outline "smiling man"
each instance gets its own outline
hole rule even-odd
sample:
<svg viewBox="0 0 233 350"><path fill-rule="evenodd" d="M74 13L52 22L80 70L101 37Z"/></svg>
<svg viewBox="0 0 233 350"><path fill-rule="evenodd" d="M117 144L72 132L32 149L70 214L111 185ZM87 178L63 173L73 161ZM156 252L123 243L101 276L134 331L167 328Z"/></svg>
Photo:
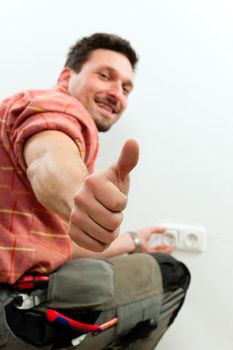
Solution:
<svg viewBox="0 0 233 350"><path fill-rule="evenodd" d="M149 241L152 234L165 232L163 228L151 227L118 235L128 197L130 173L137 164L139 153L138 143L133 140L126 141L116 163L101 172L92 172L98 151L98 132L108 130L121 116L127 105L129 95L133 88L133 79L137 56L129 42L115 35L98 33L82 39L71 48L57 85L53 89L25 91L3 101L0 105L0 126L1 130L0 157L0 317L3 321L0 326L0 346L4 349L17 350L42 348L47 349L57 349L72 346L71 340L83 334L72 319L68 324L65 320L66 315L90 323L104 323L101 333L88 334L76 348L81 350L116 349L153 349L176 316L183 303L189 283L190 275L185 265L165 253L172 249L167 246L150 247ZM52 307L64 312L58 318L45 317L44 311ZM25 278L34 280L23 296L18 294ZM30 311L24 309L24 298L29 298L32 303ZM49 280L49 295L45 286L38 288L38 282ZM39 306L35 307L35 296L39 297Z"/></svg>
<svg viewBox="0 0 233 350"><path fill-rule="evenodd" d="M78 99L86 108L92 117L99 131L107 131L119 118L125 109L127 105L128 96L133 88L133 69L129 60L123 54L103 49L98 49L91 53L87 63L84 66L80 73L73 72L70 79L68 89L70 95Z"/></svg>

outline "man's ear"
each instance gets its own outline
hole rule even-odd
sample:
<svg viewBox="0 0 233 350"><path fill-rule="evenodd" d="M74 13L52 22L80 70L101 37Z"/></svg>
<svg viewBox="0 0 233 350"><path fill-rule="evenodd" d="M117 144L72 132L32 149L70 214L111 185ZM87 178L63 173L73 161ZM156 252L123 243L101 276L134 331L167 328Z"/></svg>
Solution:
<svg viewBox="0 0 233 350"><path fill-rule="evenodd" d="M58 79L58 84L60 88L60 90L66 93L67 93L69 88L68 89L70 79L73 72L73 70L72 69L68 67L64 67Z"/></svg>
<svg viewBox="0 0 233 350"><path fill-rule="evenodd" d="M68 82L70 78L71 74L74 71L68 67L64 67L60 74L59 78L58 79L58 83L61 84L65 83L67 85Z"/></svg>

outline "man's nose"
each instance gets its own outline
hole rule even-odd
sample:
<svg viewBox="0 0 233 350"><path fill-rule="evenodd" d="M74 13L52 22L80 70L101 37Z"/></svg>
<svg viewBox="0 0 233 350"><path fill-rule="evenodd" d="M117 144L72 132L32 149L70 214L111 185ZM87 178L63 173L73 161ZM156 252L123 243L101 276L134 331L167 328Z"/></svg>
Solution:
<svg viewBox="0 0 233 350"><path fill-rule="evenodd" d="M122 100L123 93L121 84L119 83L114 82L109 88L109 89L108 93L117 100Z"/></svg>

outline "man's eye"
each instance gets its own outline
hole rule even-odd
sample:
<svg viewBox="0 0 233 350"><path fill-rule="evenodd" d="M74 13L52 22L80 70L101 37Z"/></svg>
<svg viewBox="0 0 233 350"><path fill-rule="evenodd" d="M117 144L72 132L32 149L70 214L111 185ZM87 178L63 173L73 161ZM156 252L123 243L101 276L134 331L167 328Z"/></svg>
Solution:
<svg viewBox="0 0 233 350"><path fill-rule="evenodd" d="M123 90L124 94L128 95L130 93L130 89L127 87L123 87Z"/></svg>
<svg viewBox="0 0 233 350"><path fill-rule="evenodd" d="M99 77L100 75L101 79L106 80L110 79L109 78L109 76L105 73L99 73Z"/></svg>

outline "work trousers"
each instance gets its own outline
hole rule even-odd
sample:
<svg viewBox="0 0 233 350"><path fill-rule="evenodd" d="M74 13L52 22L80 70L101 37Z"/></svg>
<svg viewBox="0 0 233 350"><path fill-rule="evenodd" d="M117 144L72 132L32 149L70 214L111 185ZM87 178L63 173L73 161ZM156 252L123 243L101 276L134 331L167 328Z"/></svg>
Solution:
<svg viewBox="0 0 233 350"><path fill-rule="evenodd" d="M154 349L165 332L175 319L184 301L190 280L190 275L186 266L169 255L156 253L154 254L145 254L141 253L116 257L109 259L114 267L114 298L98 307L94 310L98 316L95 321L96 324L101 324L115 317L119 317L117 325L99 334L89 334L80 339L80 344L73 346L66 345L63 349L82 350L116 350L120 349L143 350L150 350ZM9 327L2 305L0 305L2 309L0 312L1 317L0 324L0 349L9 350L34 350L39 348L33 345L32 345L25 339L21 339L15 335ZM58 344L53 344L40 347L41 350L60 349L62 348ZM5 344L1 341L1 337L7 337Z"/></svg>

